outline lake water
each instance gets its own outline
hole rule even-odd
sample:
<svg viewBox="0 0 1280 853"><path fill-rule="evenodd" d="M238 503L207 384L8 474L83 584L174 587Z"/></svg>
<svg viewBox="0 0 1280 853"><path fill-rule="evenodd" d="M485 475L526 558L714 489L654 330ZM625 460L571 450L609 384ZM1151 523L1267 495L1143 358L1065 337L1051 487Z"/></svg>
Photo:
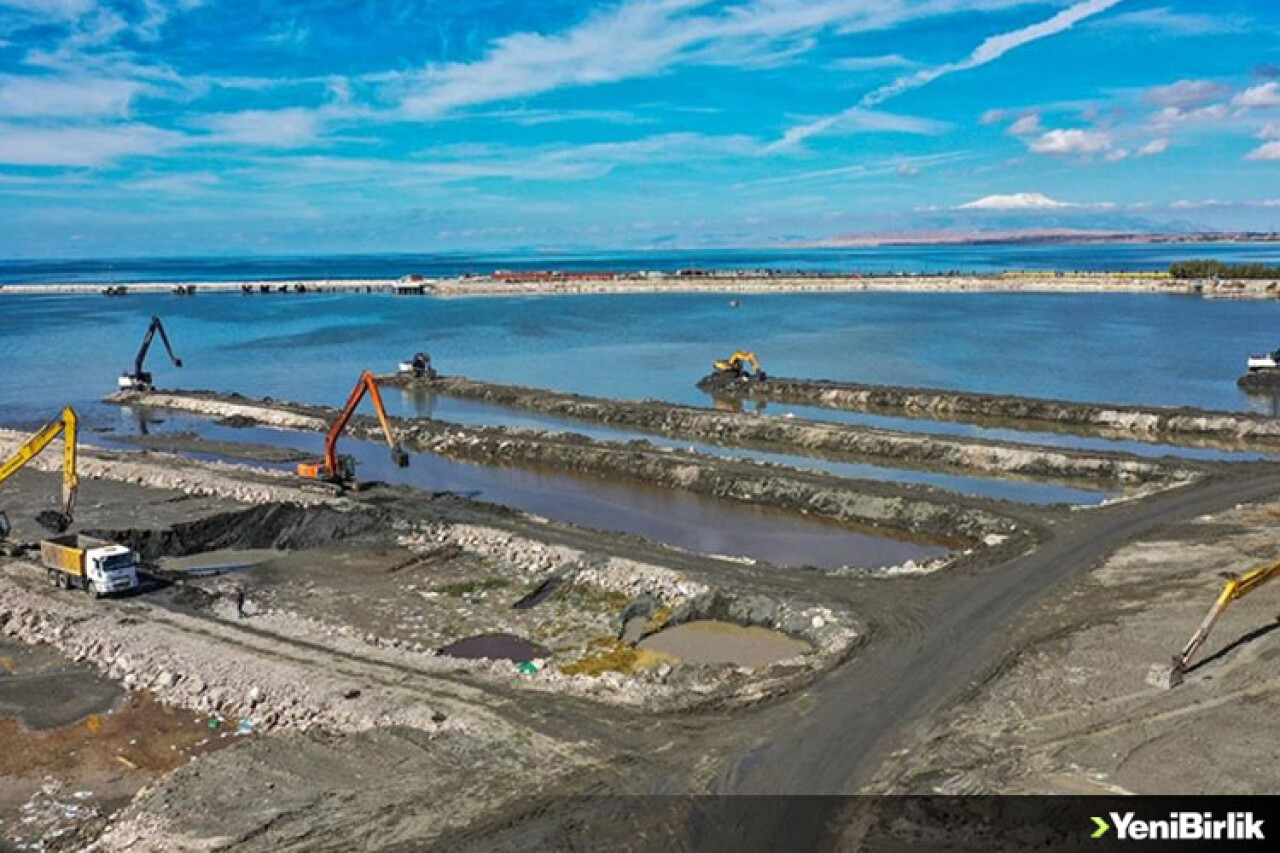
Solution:
<svg viewBox="0 0 1280 853"><path fill-rule="evenodd" d="M694 385L713 361L738 348L753 349L773 374L1045 396L1077 400L1244 409L1256 404L1234 385L1248 353L1280 347L1280 302L1228 301L1146 294L946 294L854 293L751 296L735 310L726 295L677 294L453 299L372 295L133 295L117 299L92 296L0 297L0 358L6 373L0 388L0 423L32 426L66 403L75 404L92 423L99 399L114 389L117 374L129 368L151 314L162 315L185 367L174 369L157 345L148 361L160 387L206 388L337 405L344 400L360 370L388 371L414 351L429 350L442 372L604 396L662 399L705 406L707 399ZM403 411L398 394L388 400Z"/></svg>
<svg viewBox="0 0 1280 853"><path fill-rule="evenodd" d="M276 280L300 278L395 278L412 272L435 277L490 273L496 269L627 270L643 269L671 272L681 269L767 268L811 272L937 273L950 271L993 272L1008 270L1096 270L1121 271L1166 269L1172 261L1209 257L1226 262L1280 263L1280 243L1069 244L1015 245L888 246L855 248L736 250L570 254L407 254L261 257L139 258L51 260L0 260L0 282L96 282L234 280Z"/></svg>

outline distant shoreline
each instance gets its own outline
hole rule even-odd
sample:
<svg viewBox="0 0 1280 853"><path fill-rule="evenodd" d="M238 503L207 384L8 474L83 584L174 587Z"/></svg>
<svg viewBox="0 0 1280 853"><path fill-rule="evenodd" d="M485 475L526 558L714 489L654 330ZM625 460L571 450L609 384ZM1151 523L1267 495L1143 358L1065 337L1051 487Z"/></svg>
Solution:
<svg viewBox="0 0 1280 853"><path fill-rule="evenodd" d="M1280 298L1280 280L1182 280L1157 272L1019 272L984 275L764 275L756 273L711 273L696 275L657 275L649 273L509 275L505 277L325 279L297 279L282 281L0 284L0 295L106 295L113 298L126 298L132 294L172 294L229 293L258 297L320 293L362 293L416 295L443 297L504 297L556 295L688 293L715 293L753 295L783 293L911 292L1161 293L1226 298L1263 299Z"/></svg>

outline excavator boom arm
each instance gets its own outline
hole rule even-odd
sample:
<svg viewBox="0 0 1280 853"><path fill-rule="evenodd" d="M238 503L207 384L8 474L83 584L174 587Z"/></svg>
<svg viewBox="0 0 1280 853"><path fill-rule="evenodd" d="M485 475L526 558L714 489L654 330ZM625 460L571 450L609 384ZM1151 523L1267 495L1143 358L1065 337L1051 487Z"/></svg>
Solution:
<svg viewBox="0 0 1280 853"><path fill-rule="evenodd" d="M374 375L368 371L363 371L342 411L331 427L326 437L325 446L325 467L332 476L340 470L337 449L337 442L345 430L364 396L367 392L372 399L377 417L389 447L395 453L397 446Z"/></svg>
<svg viewBox="0 0 1280 853"><path fill-rule="evenodd" d="M1207 639L1211 631L1230 604L1267 582L1280 575L1280 561L1252 570L1239 577L1234 577L1227 581L1209 612L1181 652L1175 659L1175 668L1185 669L1191 660Z"/></svg>
<svg viewBox="0 0 1280 853"><path fill-rule="evenodd" d="M44 426L24 442L11 457L0 463L0 482L5 481L38 455L62 433L64 441L64 451L62 497L63 515L69 519L73 510L78 486L76 467L78 431L78 418L73 408L67 406L62 412L60 418Z"/></svg>
<svg viewBox="0 0 1280 853"><path fill-rule="evenodd" d="M158 316L153 316L135 359L135 375L142 375L144 364L155 335L158 331L169 357L176 367L182 367L182 361L175 354L161 320Z"/></svg>

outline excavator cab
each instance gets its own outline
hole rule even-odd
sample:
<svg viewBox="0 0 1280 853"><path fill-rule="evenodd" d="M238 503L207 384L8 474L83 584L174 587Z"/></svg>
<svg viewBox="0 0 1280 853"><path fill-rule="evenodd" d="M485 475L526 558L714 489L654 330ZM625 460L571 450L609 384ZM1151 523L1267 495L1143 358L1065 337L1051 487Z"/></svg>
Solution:
<svg viewBox="0 0 1280 853"><path fill-rule="evenodd" d="M182 360L175 355L159 316L153 316L137 353L133 371L121 374L118 380L119 390L145 392L153 389L152 374L144 369L144 364L155 335L158 332L169 356L175 367L182 367Z"/></svg>
<svg viewBox="0 0 1280 853"><path fill-rule="evenodd" d="M355 459L348 455L337 454L337 442L347 427L356 409L366 394L370 396L380 425L391 453L392 459L398 467L406 467L409 463L409 455L396 439L391 428L374 375L367 370L362 372L343 409L332 425L326 436L324 459L298 463L297 474L306 479L322 481L344 486L352 482L355 476Z"/></svg>

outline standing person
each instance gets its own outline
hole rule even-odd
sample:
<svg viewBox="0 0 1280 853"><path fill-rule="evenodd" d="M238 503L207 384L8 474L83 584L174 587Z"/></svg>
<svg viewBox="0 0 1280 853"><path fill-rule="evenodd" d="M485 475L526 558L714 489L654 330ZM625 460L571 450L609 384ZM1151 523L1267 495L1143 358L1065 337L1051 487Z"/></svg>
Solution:
<svg viewBox="0 0 1280 853"><path fill-rule="evenodd" d="M244 609L246 600L246 590L243 583L237 583L234 587L233 594L237 617L238 619L242 619L246 618Z"/></svg>

